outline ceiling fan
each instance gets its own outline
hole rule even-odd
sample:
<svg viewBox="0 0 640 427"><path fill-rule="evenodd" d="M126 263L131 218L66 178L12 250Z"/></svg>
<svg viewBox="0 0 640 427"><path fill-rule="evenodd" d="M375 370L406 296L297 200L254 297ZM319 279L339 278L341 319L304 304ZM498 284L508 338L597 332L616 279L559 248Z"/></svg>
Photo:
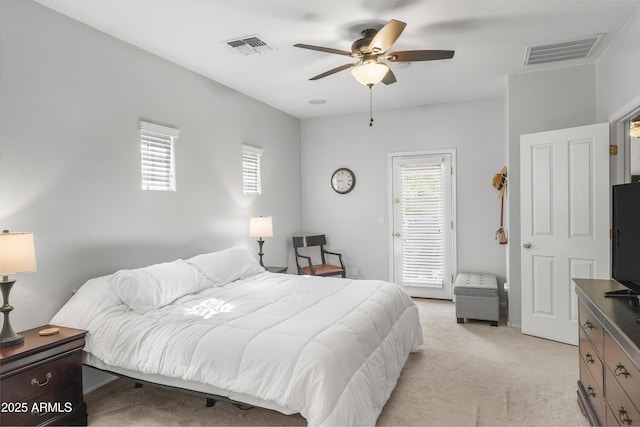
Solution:
<svg viewBox="0 0 640 427"><path fill-rule="evenodd" d="M379 58L391 62L407 62L449 59L455 55L453 50L415 50L386 52L399 37L406 26L404 22L392 19L379 30L371 29L366 29L361 32L362 37L353 43L350 51L304 44L295 44L296 47L357 58L358 61L340 66L310 78L310 80L317 80L347 69L354 67L351 72L360 83L370 87L380 82L388 85L396 82L396 77L388 65L383 62L379 62Z"/></svg>

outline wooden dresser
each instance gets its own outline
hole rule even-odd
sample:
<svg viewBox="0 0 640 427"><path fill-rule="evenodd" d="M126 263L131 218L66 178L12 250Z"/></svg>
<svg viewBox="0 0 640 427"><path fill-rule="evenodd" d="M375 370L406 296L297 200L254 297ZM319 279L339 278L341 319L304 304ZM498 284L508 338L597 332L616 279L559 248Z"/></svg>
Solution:
<svg viewBox="0 0 640 427"><path fill-rule="evenodd" d="M636 320L640 315L640 310L637 299L604 297L604 292L626 288L612 280L574 279L579 302L579 327L580 379L578 383L578 403L592 425L625 426L640 426L640 324Z"/></svg>
<svg viewBox="0 0 640 427"><path fill-rule="evenodd" d="M19 333L24 336L24 343L0 349L0 425L87 425L87 408L83 399L82 382L82 353L86 331L60 327L58 335L40 336L38 332L50 326L44 326Z"/></svg>

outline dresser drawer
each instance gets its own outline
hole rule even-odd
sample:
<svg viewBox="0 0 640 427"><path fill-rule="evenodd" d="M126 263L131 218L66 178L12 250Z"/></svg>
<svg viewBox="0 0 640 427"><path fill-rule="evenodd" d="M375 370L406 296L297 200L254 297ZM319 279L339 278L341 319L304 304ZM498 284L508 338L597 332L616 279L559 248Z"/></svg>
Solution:
<svg viewBox="0 0 640 427"><path fill-rule="evenodd" d="M605 420L606 412L606 401L603 392L604 389L603 384L603 379L596 380L592 375L585 363L581 358L579 363L580 367L580 380L593 409L596 413L601 422Z"/></svg>
<svg viewBox="0 0 640 427"><path fill-rule="evenodd" d="M635 407L614 376L607 368L605 371L605 391L607 404L611 412L607 415L607 423L613 425L611 418L619 425L624 426L640 426L640 413Z"/></svg>
<svg viewBox="0 0 640 427"><path fill-rule="evenodd" d="M594 348L600 356L603 354L603 337L604 329L602 325L586 306L582 302L579 306L579 323L581 329L589 339L593 345Z"/></svg>
<svg viewBox="0 0 640 427"><path fill-rule="evenodd" d="M605 363L611 372L631 401L635 403L636 409L640 411L640 371L608 333L605 333L604 337L605 353Z"/></svg>
<svg viewBox="0 0 640 427"><path fill-rule="evenodd" d="M603 365L598 355L595 351L590 341L583 330L579 330L579 348L580 358L602 391L604 390L603 383L604 379L603 370Z"/></svg>
<svg viewBox="0 0 640 427"><path fill-rule="evenodd" d="M43 396L69 385L79 388L81 383L81 353L77 351L67 355L39 364L22 371L14 375L10 375L2 379L0 387L3 396L10 396L11 401L16 402L21 402Z"/></svg>

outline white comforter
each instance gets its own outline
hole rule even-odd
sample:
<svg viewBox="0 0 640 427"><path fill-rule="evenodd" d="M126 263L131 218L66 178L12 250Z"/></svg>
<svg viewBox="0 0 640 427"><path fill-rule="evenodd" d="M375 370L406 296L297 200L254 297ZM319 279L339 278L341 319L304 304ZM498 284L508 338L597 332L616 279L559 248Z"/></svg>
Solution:
<svg viewBox="0 0 640 427"><path fill-rule="evenodd" d="M308 277L261 272L250 277L183 296L169 305L138 315L122 302L108 280L94 279L86 283L52 320L53 324L89 330L85 350L110 365L148 374L155 374L208 384L222 389L253 396L299 413L312 425L373 425L394 388L409 353L417 350L422 343L422 333L415 304L398 285L382 281Z"/></svg>

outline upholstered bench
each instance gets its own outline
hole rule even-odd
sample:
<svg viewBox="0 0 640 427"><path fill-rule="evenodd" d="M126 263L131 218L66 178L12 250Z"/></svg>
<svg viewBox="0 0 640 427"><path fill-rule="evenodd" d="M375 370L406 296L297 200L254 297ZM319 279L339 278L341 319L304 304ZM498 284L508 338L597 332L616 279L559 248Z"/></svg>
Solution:
<svg viewBox="0 0 640 427"><path fill-rule="evenodd" d="M486 320L491 321L491 326L497 326L499 318L499 303L497 279L495 275L479 273L459 273L456 278L454 288L457 323L464 323L464 319Z"/></svg>

